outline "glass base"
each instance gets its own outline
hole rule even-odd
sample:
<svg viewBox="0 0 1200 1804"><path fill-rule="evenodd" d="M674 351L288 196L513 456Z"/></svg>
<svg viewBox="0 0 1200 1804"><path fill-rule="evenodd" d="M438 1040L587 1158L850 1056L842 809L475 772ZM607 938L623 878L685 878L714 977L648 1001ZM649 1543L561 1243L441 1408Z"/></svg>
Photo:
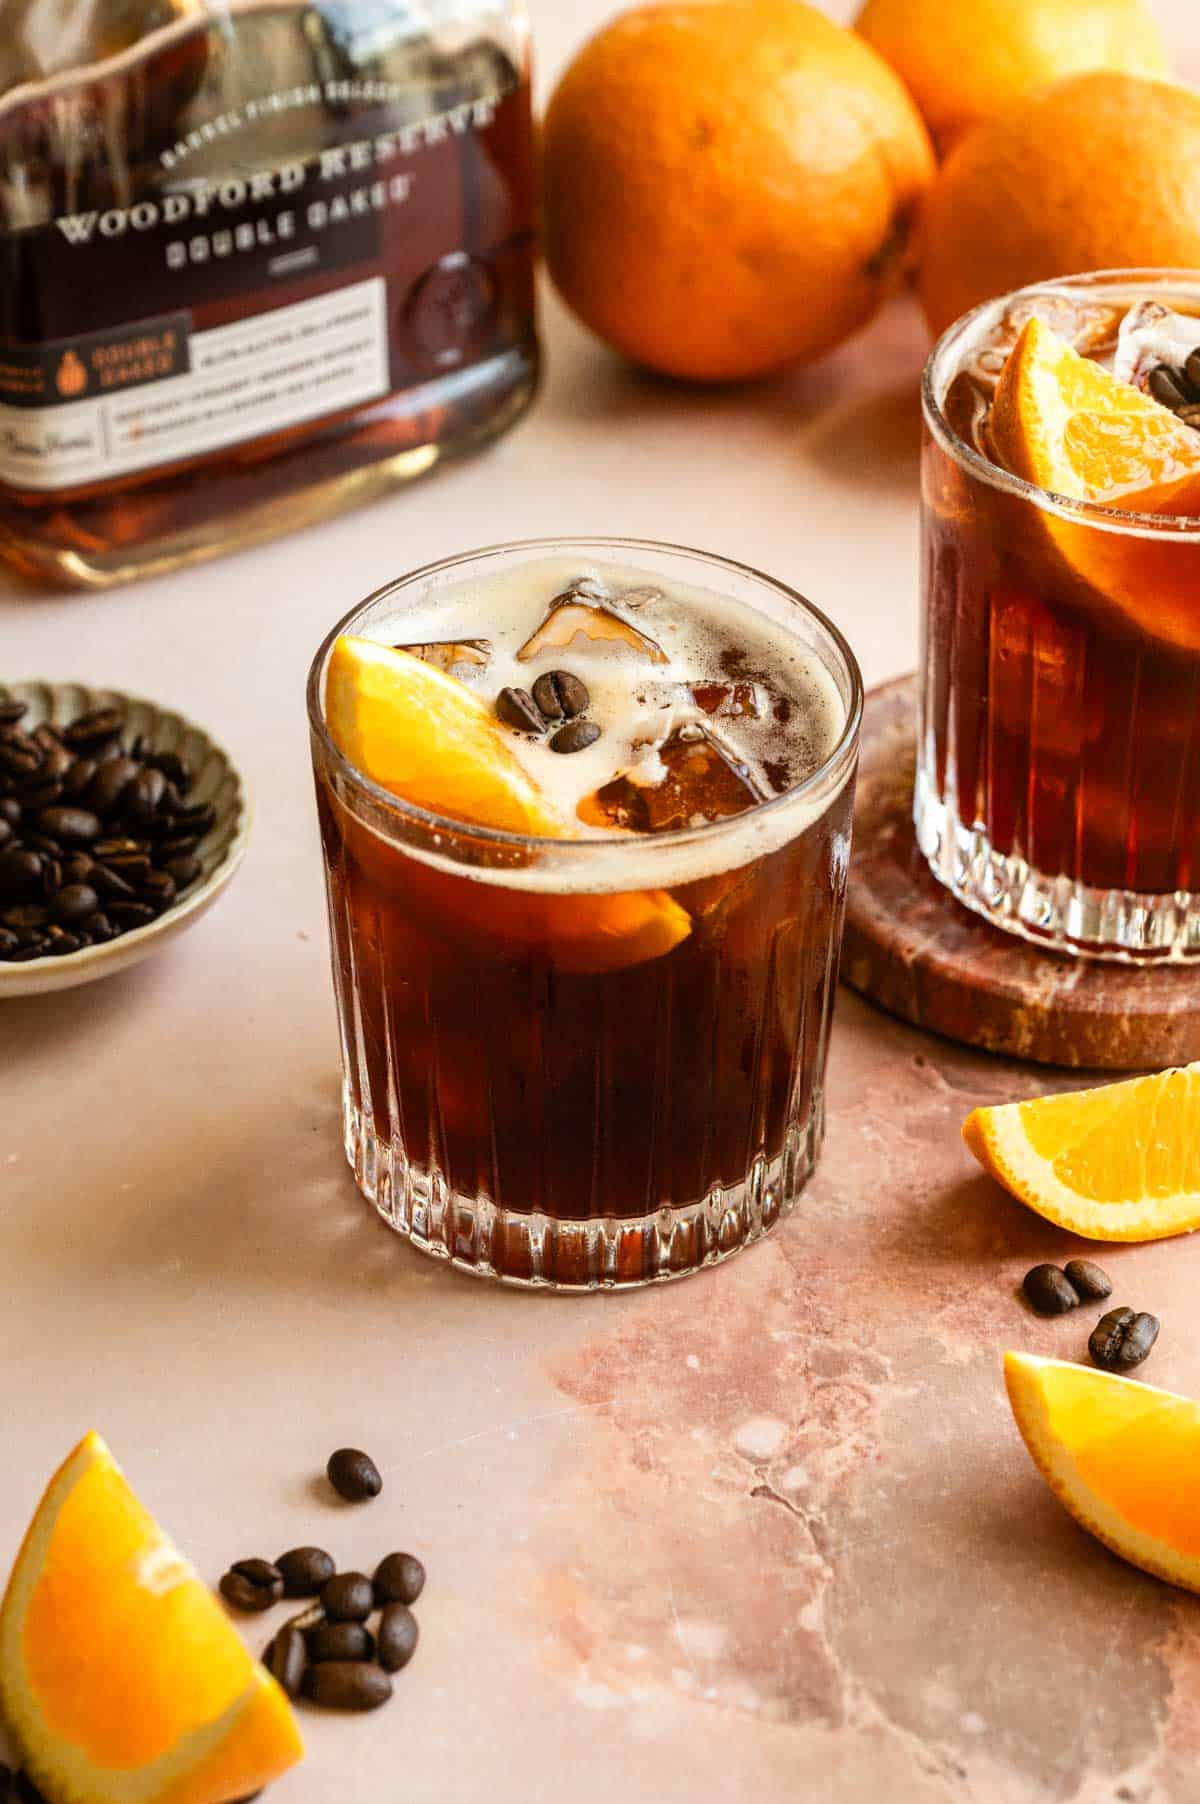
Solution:
<svg viewBox="0 0 1200 1804"><path fill-rule="evenodd" d="M725 1260L758 1241L787 1217L815 1168L823 1134L823 1102L819 1094L807 1124L792 1126L784 1154L771 1161L760 1154L742 1184L714 1188L696 1202L664 1207L647 1216L569 1219L499 1209L484 1196L453 1193L440 1172L411 1167L400 1148L378 1137L371 1118L358 1108L347 1089L343 1097L345 1151L359 1188L389 1226L407 1237L418 1249L473 1275L529 1288L571 1291L629 1289L683 1277Z"/></svg>
<svg viewBox="0 0 1200 1804"><path fill-rule="evenodd" d="M936 878L964 905L996 926L1050 950L1087 958L1125 962L1181 962L1200 957L1200 896L1187 892L1168 894L1092 888L1068 877L1041 874L1019 856L997 853L984 831L961 820L952 801L940 797L929 771L917 766L913 814L918 844Z"/></svg>

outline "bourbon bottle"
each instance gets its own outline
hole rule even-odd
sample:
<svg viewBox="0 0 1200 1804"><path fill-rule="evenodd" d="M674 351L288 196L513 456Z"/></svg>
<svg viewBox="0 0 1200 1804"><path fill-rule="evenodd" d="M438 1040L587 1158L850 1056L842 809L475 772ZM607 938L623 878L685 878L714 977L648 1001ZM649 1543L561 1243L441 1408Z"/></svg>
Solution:
<svg viewBox="0 0 1200 1804"><path fill-rule="evenodd" d="M0 72L0 554L32 576L96 587L192 562L270 536L370 498L504 431L531 402L539 369L534 304L534 179L527 25L519 0L82 0L65 35L55 0L15 0Z"/></svg>

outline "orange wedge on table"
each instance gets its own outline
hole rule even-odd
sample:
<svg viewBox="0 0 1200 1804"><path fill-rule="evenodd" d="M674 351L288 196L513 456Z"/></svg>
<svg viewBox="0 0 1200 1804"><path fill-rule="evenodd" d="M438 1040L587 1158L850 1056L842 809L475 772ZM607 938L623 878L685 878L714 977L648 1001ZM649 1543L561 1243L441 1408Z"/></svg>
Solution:
<svg viewBox="0 0 1200 1804"><path fill-rule="evenodd" d="M1006 1386L1014 1417L1032 1458L1056 1496L1079 1523L1124 1559L1174 1584L1200 1592L1200 1512L1195 1503L1200 1484L1200 1403L1127 1378L1057 1360L1010 1352L1005 1357Z"/></svg>
<svg viewBox="0 0 1200 1804"><path fill-rule="evenodd" d="M343 635L333 646L326 677L325 712L332 739L354 767L397 797L455 820L548 839L579 838L578 827L558 813L519 761L482 698L449 675L409 653L361 638ZM459 881L440 886L441 906L504 938L545 946L557 968L580 973L624 969L664 955L691 934L690 915L665 890L556 894L491 883L484 906L478 885Z"/></svg>
<svg viewBox="0 0 1200 1804"><path fill-rule="evenodd" d="M1165 516L1193 516L1200 531L1200 434L1151 397L1078 353L1036 315L1027 320L999 378L989 418L991 445L999 461L1016 475L1055 495L1137 513ZM1200 651L1200 544L1113 531L1043 512L1037 523L1053 554L1094 593L1146 632L1179 648Z"/></svg>
<svg viewBox="0 0 1200 1804"><path fill-rule="evenodd" d="M1190 1232L1200 1226L1200 1065L1095 1088L973 1111L963 1126L963 1138L979 1162L1018 1199L1044 1217L1081 1236L1104 1241L1147 1241Z"/></svg>
<svg viewBox="0 0 1200 1804"><path fill-rule="evenodd" d="M138 1500L100 1436L90 1433L54 1476L39 1505L14 1567L0 1613L0 1709L30 1773L52 1804L221 1804L255 1793L302 1757L304 1749L290 1705L276 1682L250 1655L212 1594Z"/></svg>

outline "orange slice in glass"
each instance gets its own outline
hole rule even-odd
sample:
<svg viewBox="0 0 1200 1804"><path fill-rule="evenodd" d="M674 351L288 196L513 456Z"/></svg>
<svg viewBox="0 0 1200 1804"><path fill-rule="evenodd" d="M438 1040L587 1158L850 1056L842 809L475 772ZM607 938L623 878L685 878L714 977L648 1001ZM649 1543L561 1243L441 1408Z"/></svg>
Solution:
<svg viewBox="0 0 1200 1804"><path fill-rule="evenodd" d="M1027 320L999 378L989 418L990 441L999 461L1015 474L1055 495L1141 514L1194 517L1200 532L1200 433L1180 421L1168 408L1078 353L1036 315ZM1181 648L1200 651L1200 545L1178 538L1138 536L1043 513L1039 523L1056 553L1088 587L1147 633Z"/></svg>
<svg viewBox="0 0 1200 1804"><path fill-rule="evenodd" d="M1085 1237L1105 1241L1147 1241L1190 1232L1200 1226L1200 1064L1091 1089L973 1111L963 1126L964 1141L985 1169L1028 1207L1064 1228Z"/></svg>
<svg viewBox="0 0 1200 1804"><path fill-rule="evenodd" d="M545 838L579 838L579 828L559 814L518 761L483 699L452 677L411 655L362 638L341 636L333 648L326 678L326 718L334 742L356 768L399 798L455 820ZM403 883L419 890L435 888L440 909L498 938L527 946L545 946L557 969L598 973L632 966L666 954L691 934L689 913L664 890L640 890L608 894L552 893L512 886L482 884L414 872L404 874ZM355 846L379 883L390 887L394 856L365 832Z"/></svg>
<svg viewBox="0 0 1200 1804"><path fill-rule="evenodd" d="M1054 1493L1080 1524L1125 1560L1175 1585L1200 1592L1200 1514L1194 1504L1200 1480L1200 1403L1128 1378L1056 1360L1009 1352L1005 1358L1005 1377L1011 1409L1031 1457Z"/></svg>
<svg viewBox="0 0 1200 1804"><path fill-rule="evenodd" d="M53 1804L221 1804L255 1792L303 1757L303 1744L288 1701L274 1679L252 1658L212 1594L137 1499L100 1436L91 1433L71 1454L45 1491L17 1559L0 1612L0 1709L31 1775Z"/></svg>

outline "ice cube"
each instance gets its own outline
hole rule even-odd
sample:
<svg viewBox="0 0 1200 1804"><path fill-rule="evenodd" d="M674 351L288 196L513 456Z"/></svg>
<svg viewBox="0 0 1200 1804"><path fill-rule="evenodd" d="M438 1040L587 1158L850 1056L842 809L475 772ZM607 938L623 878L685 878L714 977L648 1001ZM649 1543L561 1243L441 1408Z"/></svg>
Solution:
<svg viewBox="0 0 1200 1804"><path fill-rule="evenodd" d="M743 812L765 799L766 794L748 770L705 725L690 721L675 729L658 749L657 756L618 775L579 804L578 815L587 824L619 828L636 833L658 833L702 825Z"/></svg>
<svg viewBox="0 0 1200 1804"><path fill-rule="evenodd" d="M494 648L489 640L468 640L396 644L395 648L416 657L449 675L455 674L456 668L468 668L487 669Z"/></svg>
<svg viewBox="0 0 1200 1804"><path fill-rule="evenodd" d="M576 597L562 599L552 607L546 618L517 654L518 660L527 662L547 651L564 651L578 639L585 641L588 649L594 651L625 649L659 664L668 662L667 656L655 641L608 607Z"/></svg>
<svg viewBox="0 0 1200 1804"><path fill-rule="evenodd" d="M991 392L1024 325L1034 314L1083 355L1098 356L1115 347L1122 315L1119 306L1046 290L1014 302L987 337L980 340L966 353L961 370L986 392Z"/></svg>
<svg viewBox="0 0 1200 1804"><path fill-rule="evenodd" d="M764 719L769 704L763 685L753 681L695 683L691 687L691 696L697 708L709 718L728 719Z"/></svg>
<svg viewBox="0 0 1200 1804"><path fill-rule="evenodd" d="M1192 376L1200 377L1200 357L1192 364L1193 355L1200 350L1200 317L1179 314L1152 300L1143 300L1129 310L1122 322L1112 372L1119 378L1173 407L1200 402L1200 385ZM1165 367L1165 375L1156 376Z"/></svg>

